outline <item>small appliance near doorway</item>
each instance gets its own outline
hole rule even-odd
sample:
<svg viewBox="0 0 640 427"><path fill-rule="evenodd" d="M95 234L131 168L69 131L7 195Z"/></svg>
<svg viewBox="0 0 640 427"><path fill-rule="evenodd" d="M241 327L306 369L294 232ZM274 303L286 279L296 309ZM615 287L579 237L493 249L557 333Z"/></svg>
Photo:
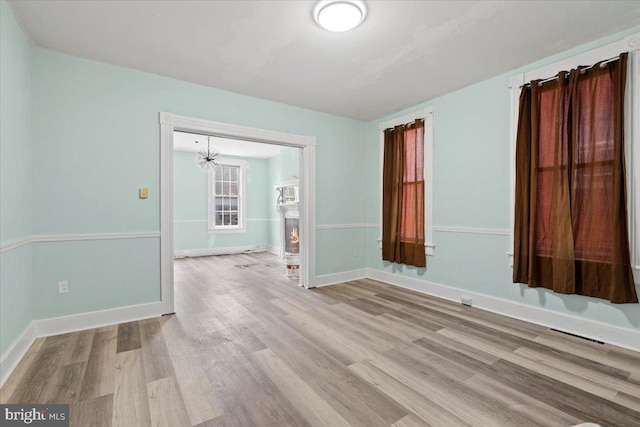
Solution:
<svg viewBox="0 0 640 427"><path fill-rule="evenodd" d="M289 233L293 233L290 239L282 239L283 253L285 249L293 250L297 248L300 268L299 273L299 284L307 289L315 287L315 137L298 135L185 117L167 113L160 113L161 178L161 297L163 314L174 313L174 286L173 269L174 247L174 132L178 131L234 140L241 140L299 148L298 206L297 231L292 228ZM289 246L284 248L288 240Z"/></svg>

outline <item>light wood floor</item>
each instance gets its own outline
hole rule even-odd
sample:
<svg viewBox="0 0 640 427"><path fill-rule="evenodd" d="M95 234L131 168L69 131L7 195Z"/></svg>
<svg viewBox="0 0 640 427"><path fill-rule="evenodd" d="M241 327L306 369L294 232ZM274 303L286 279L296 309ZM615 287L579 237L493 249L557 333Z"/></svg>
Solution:
<svg viewBox="0 0 640 427"><path fill-rule="evenodd" d="M72 426L286 426L533 426L569 426L588 421L607 426L640 426L640 354L567 336L548 329L367 280L352 282L310 291L302 289L284 277L283 265L268 253L187 259L176 261L176 315L41 339L37 340L0 393L2 403L70 403Z"/></svg>

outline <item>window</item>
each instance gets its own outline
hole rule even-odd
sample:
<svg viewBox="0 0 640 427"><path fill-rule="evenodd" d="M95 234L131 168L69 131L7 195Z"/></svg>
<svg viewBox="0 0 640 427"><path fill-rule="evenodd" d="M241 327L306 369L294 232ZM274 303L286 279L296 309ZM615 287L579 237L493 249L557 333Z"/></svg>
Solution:
<svg viewBox="0 0 640 427"><path fill-rule="evenodd" d="M433 206L433 108L429 106L425 108L379 124L380 139L380 231L379 245L382 249L383 215L383 198L384 148L385 130L400 125L412 123L419 119L423 120L424 126L418 130L411 125L406 127L405 150L413 152L411 156L404 156L408 162L409 167L405 169L403 176L403 193L409 195L423 194L423 200L419 201L421 197L409 197L403 198L403 204L407 208L414 204L414 209L407 209L414 212L416 203L422 204L423 210L424 224L420 224L416 221L409 218L404 218L400 231L401 242L408 242L412 241L406 236L424 236L425 255L433 256L435 247L433 243ZM424 164L419 172L415 172L415 166L420 163ZM424 132L417 136L416 132Z"/></svg>
<svg viewBox="0 0 640 427"><path fill-rule="evenodd" d="M219 233L246 232L245 220L246 216L245 211L246 202L245 179L245 162L240 160L230 159L221 159L218 165L213 171L209 171L209 229L210 233Z"/></svg>
<svg viewBox="0 0 640 427"><path fill-rule="evenodd" d="M568 153L557 153L552 145L546 145L544 141L554 140L557 132L553 125L548 129L540 128L540 145L537 151L537 189L551 188L555 173L565 174L569 167L571 173L566 175L570 181L571 201L571 222L574 235L575 259L578 264L605 262L615 244L610 225L601 218L612 218L611 204L613 175L621 168L614 161L615 156L609 140L611 131L604 125L608 112L596 108L584 111L584 107L590 99L606 96L600 89L606 86L598 81L600 72L592 78L580 77L572 100L582 107L571 110L580 116L576 126L575 117L571 119L575 127L570 130L574 135L569 158L565 158ZM640 199L639 195L640 171L640 82L638 76L640 69L640 34L634 34L622 40L538 69L511 77L511 199L511 250L518 242L514 240L516 171L516 146L519 112L519 99L522 85L533 80L544 80L562 71L600 62L605 59L617 57L621 52L629 52L624 107L624 136L626 172L626 199L628 231L633 272L636 283L640 283ZM553 197L537 196L535 215L544 219L535 223L535 251L537 256L549 258L554 250L552 222L545 220L551 217ZM553 113L551 105L564 102L550 86L545 84L539 86L538 99L543 108L540 114ZM554 123L555 117L545 117L541 114L540 122ZM581 139L580 134L593 136L590 142ZM561 154L562 161L553 158Z"/></svg>

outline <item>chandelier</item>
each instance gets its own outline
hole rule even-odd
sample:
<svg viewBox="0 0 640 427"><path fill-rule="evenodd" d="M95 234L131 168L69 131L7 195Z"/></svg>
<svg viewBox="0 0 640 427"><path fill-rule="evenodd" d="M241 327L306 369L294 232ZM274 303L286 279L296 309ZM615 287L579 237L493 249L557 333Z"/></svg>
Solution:
<svg viewBox="0 0 640 427"><path fill-rule="evenodd" d="M203 149L197 152L196 157L196 165L201 169L205 170L210 169L214 169L218 164L215 160L221 153L213 147L213 150L210 146L210 137L207 137L207 149L205 150Z"/></svg>

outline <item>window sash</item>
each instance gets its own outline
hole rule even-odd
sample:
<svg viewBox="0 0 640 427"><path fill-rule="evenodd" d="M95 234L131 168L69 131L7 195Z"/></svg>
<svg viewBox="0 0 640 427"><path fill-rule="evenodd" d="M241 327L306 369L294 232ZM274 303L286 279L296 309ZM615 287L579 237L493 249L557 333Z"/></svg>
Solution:
<svg viewBox="0 0 640 427"><path fill-rule="evenodd" d="M215 169L213 176L213 220L211 225L215 228L241 228L243 225L241 220L242 210L241 172L241 166L237 165L232 165L220 164Z"/></svg>

